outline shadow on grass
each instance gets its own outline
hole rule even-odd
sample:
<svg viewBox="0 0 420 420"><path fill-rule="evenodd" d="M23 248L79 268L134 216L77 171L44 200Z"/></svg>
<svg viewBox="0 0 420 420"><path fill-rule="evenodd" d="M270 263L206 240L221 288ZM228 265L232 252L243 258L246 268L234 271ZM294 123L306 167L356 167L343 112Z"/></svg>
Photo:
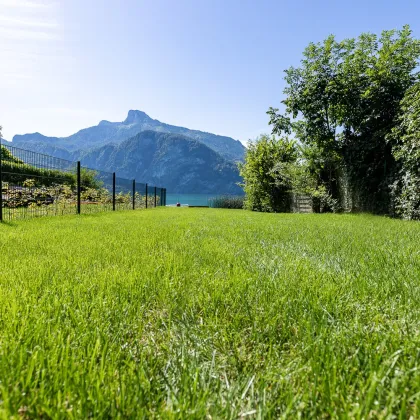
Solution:
<svg viewBox="0 0 420 420"><path fill-rule="evenodd" d="M16 228L18 227L18 223L15 221L1 221L0 224L0 226L6 226L12 228Z"/></svg>

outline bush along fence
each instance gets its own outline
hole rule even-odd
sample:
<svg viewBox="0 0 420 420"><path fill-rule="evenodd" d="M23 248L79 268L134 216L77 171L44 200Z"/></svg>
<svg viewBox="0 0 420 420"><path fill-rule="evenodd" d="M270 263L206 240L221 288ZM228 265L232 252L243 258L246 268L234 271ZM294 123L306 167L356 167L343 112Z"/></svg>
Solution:
<svg viewBox="0 0 420 420"><path fill-rule="evenodd" d="M96 170L81 166L80 162L74 162L18 148L8 145L0 145L0 221L20 219L49 215L56 215L90 213L106 211L143 209L166 205L166 189L127 179L118 177L113 173Z"/></svg>

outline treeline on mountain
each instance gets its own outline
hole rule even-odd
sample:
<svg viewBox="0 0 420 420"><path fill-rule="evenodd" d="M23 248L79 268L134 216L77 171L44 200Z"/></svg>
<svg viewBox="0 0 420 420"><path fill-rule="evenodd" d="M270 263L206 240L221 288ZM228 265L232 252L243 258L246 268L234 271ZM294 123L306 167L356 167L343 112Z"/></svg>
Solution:
<svg viewBox="0 0 420 420"><path fill-rule="evenodd" d="M37 133L14 136L13 141L14 146L68 160L75 161L80 160L83 165L99 170L114 171L119 175L130 179L134 178L150 184L164 186L173 193L241 194L241 189L237 184L240 180L236 162L243 160L245 148L240 142L228 137L170 125L151 118L142 111L130 110L124 122L101 121L98 125L83 129L72 135L64 138L50 137Z"/></svg>
<svg viewBox="0 0 420 420"><path fill-rule="evenodd" d="M244 164L240 168L246 195L246 208L260 211L284 211L288 208L291 194L307 194L313 198L314 211L362 211L397 216L408 219L420 219L420 79L419 75L420 41L413 38L411 29L407 25L401 30L385 31L379 36L365 32L356 39L338 41L331 35L322 43L312 43L305 49L300 67L292 67L285 71L286 86L284 90L283 109L269 108L268 113L273 129L272 136L263 136L249 145Z"/></svg>

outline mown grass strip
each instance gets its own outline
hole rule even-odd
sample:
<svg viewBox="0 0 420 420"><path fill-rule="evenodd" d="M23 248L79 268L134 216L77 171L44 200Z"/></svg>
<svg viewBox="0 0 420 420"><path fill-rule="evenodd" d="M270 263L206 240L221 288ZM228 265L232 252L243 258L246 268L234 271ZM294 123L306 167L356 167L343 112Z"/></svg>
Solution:
<svg viewBox="0 0 420 420"><path fill-rule="evenodd" d="M0 225L0 414L31 417L189 417L236 418L241 415L258 418L303 417L386 417L392 414L415 418L420 416L420 325L420 224L362 215L282 215L211 209L162 208L145 211L38 219Z"/></svg>

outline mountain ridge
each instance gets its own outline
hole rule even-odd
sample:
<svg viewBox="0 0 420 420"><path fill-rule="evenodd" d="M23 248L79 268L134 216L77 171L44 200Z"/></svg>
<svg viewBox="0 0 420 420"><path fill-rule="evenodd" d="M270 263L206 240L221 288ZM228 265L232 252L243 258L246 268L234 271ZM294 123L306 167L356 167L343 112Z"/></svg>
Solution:
<svg viewBox="0 0 420 420"><path fill-rule="evenodd" d="M133 179L137 179L150 184L165 186L170 192L179 193L219 193L239 194L243 191L237 184L241 181L236 164L225 159L219 154L200 142L187 136L169 133L163 133L150 130L141 132L118 145L110 143L94 150L81 152L77 157L83 165L96 169L106 171L118 165L118 176Z"/></svg>
<svg viewBox="0 0 420 420"><path fill-rule="evenodd" d="M143 111L135 110L129 110L126 119L121 122L112 122L105 120L100 121L98 125L85 128L67 137L44 136L39 132L13 136L13 142L16 145L43 144L72 152L76 150L85 150L104 145L108 143L119 143L132 137L138 133L144 131L151 130L159 132L167 132L180 134L189 136L203 143L229 160L236 161L240 161L244 158L245 148L239 140L235 140L229 137L214 134L198 130L192 130L184 127L176 126L160 122L159 120L153 119Z"/></svg>
<svg viewBox="0 0 420 420"><path fill-rule="evenodd" d="M240 142L231 138L163 123L150 117L144 111L130 110L125 120L116 123L102 119L97 126L85 128L67 137L48 137L38 132L30 134L14 136L13 141L14 146L72 161L81 161L82 165L98 170L117 172L118 177L134 178L141 182L164 186L171 192L182 193L220 193L239 194L243 192L237 185L241 180L236 162L243 160L245 149Z"/></svg>

